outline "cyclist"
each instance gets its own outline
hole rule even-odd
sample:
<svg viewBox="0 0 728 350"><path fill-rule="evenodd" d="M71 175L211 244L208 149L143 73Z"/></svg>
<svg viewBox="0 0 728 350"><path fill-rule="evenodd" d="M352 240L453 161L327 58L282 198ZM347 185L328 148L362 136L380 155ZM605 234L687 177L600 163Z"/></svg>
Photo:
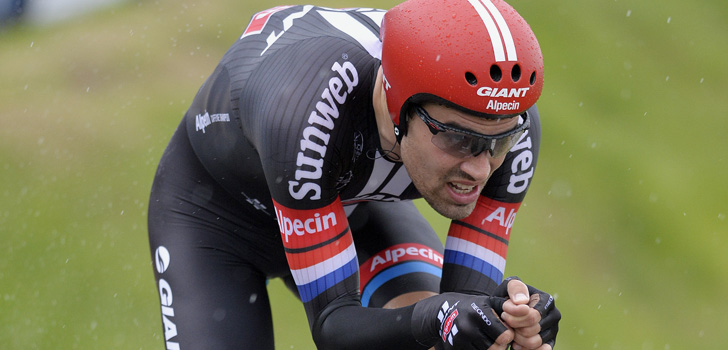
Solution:
<svg viewBox="0 0 728 350"><path fill-rule="evenodd" d="M303 302L314 341L320 349L422 349L430 347L464 349L552 349L561 317L550 296L514 278L502 279L511 226L532 178L538 154L540 129L536 103L543 86L543 59L533 31L511 6L500 0L409 0L388 11L372 9L335 9L310 6L281 6L257 13L198 92L161 158L150 195L149 236L161 301L166 348L273 349L272 325L266 280L281 277ZM452 220L445 246L410 200L423 197L437 212Z"/></svg>

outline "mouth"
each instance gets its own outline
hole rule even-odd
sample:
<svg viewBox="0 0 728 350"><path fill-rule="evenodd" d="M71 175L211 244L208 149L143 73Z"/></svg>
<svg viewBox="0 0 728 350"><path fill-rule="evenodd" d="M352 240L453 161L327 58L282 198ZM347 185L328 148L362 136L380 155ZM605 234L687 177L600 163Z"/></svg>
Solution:
<svg viewBox="0 0 728 350"><path fill-rule="evenodd" d="M449 186L453 191L454 192L458 194L469 194L473 192L477 187L476 185L466 185L450 182L448 184Z"/></svg>

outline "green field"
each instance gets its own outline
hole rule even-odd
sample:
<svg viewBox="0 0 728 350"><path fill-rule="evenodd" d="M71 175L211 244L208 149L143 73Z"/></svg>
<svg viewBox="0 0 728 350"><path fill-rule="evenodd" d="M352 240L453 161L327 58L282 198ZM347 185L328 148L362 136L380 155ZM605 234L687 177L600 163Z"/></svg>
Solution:
<svg viewBox="0 0 728 350"><path fill-rule="evenodd" d="M723 0L674 1L645 0L559 1L514 0L510 3L528 19L540 40L546 63L545 89L539 104L544 133L536 176L513 229L507 272L555 294L563 317L556 349L728 349L728 304L725 297L728 286L728 140L728 119L723 114L728 108L728 7ZM232 0L136 1L57 25L4 27L0 33L0 349L162 349L163 337L146 233L147 199L156 164L170 136L200 85L231 43L237 39L253 13L279 3L252 4ZM302 306L275 280L271 284L278 349L313 349ZM362 6L390 8L395 1L360 2L326 0L315 4L336 7ZM448 223L423 207L435 227L444 235Z"/></svg>

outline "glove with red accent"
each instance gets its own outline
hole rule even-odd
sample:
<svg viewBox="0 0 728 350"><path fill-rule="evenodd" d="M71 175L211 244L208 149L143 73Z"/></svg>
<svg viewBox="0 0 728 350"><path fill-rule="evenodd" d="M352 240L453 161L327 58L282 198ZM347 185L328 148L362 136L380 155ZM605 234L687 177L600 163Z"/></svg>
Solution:
<svg viewBox="0 0 728 350"><path fill-rule="evenodd" d="M554 297L522 282L519 277L507 277L496 289L493 294L494 296L508 299L503 305L503 313L499 314L505 323L514 330L514 349L553 349L558 331L558 324L561 318L561 313L555 306ZM519 295L523 293L522 300L517 300ZM508 283L512 281L518 281L518 283Z"/></svg>
<svg viewBox="0 0 728 350"><path fill-rule="evenodd" d="M503 312L502 308L506 299L501 297L479 296L457 293L444 293L417 302L412 315L412 332L416 340L424 346L431 347L437 345L437 349L473 349L484 350L505 349L513 339L515 333L502 322L498 315Z"/></svg>

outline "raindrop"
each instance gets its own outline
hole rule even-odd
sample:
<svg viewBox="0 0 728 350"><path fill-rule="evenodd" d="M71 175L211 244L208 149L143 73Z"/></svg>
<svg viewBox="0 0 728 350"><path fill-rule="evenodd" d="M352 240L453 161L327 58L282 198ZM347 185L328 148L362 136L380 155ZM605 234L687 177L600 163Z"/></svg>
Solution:
<svg viewBox="0 0 728 350"><path fill-rule="evenodd" d="M631 97L631 90L629 89L623 89L620 93L621 98L624 100L629 100Z"/></svg>
<svg viewBox="0 0 728 350"><path fill-rule="evenodd" d="M573 193L571 184L567 181L563 180L556 180L552 185L550 189L549 193L554 195L557 198L567 198L571 197Z"/></svg>
<svg viewBox="0 0 728 350"><path fill-rule="evenodd" d="M257 294L253 293L253 295L252 293L249 299L249 304L250 302L252 304L256 302L257 298Z"/></svg>
<svg viewBox="0 0 728 350"><path fill-rule="evenodd" d="M627 17L630 17L631 16L631 12L633 11L629 10L628 10L626 14Z"/></svg>
<svg viewBox="0 0 728 350"><path fill-rule="evenodd" d="M226 315L226 310L222 309L223 308L219 308L215 310L213 314L213 319L218 322L223 321Z"/></svg>
<svg viewBox="0 0 728 350"><path fill-rule="evenodd" d="M668 17L667 20L668 25L671 21L671 17Z"/></svg>
<svg viewBox="0 0 728 350"><path fill-rule="evenodd" d="M658 200L658 195L654 193L651 193L649 196L649 201L652 203L656 203Z"/></svg>

